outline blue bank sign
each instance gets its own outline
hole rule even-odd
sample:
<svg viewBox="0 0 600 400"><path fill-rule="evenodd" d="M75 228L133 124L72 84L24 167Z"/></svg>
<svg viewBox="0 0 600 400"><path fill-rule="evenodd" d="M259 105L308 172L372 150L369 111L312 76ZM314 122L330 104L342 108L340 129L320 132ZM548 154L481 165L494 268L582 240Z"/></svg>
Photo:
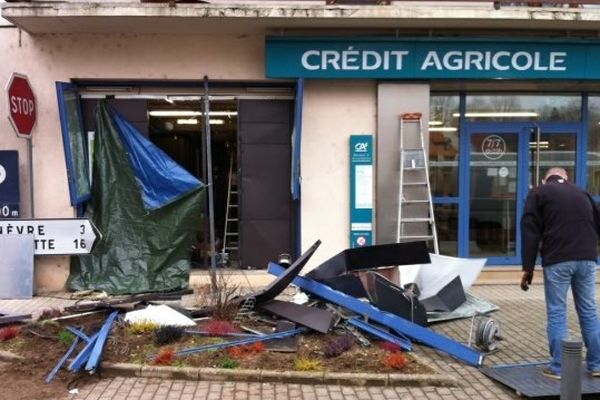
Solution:
<svg viewBox="0 0 600 400"><path fill-rule="evenodd" d="M266 75L270 78L367 78L392 79L600 79L600 42L501 41L481 40L438 40L382 38L322 38L268 37L266 43Z"/></svg>

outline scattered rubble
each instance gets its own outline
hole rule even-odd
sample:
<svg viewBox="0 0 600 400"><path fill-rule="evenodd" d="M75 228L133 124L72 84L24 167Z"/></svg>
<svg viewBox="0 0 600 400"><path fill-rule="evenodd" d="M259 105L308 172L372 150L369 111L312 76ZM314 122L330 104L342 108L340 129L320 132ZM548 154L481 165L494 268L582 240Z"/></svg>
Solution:
<svg viewBox="0 0 600 400"><path fill-rule="evenodd" d="M468 299L457 295L462 289L461 277L457 275L438 292L434 300L421 300L418 286L403 286L382 274L384 266L413 264L430 260L424 243L401 243L346 250L324 263L305 277L298 275L319 246L319 241L287 268L274 263L269 263L268 272L278 277L263 290L244 295L210 293L209 304L200 308L186 309L153 303L164 299L174 300L189 292L133 295L117 299L106 298L81 303L58 312L48 313L45 320L37 322L40 329L24 329L12 337L35 334L46 339L61 342L66 351L47 375L46 382L51 382L65 368L73 374L97 372L103 355L116 362L131 361L156 365L200 365L232 369L252 366L281 368L308 371L320 371L332 368L343 371L365 368L361 371L422 371L423 367L415 366L409 353L413 347L413 341L434 347L470 365L480 366L486 354L468 345L437 333L428 328L427 304L438 313L441 309L454 310ZM300 289L293 297L293 301L284 301L279 296L291 284ZM483 343L478 332L473 343L488 350L498 348L493 344ZM488 333L494 329L487 320ZM384 345L373 346L376 341Z"/></svg>

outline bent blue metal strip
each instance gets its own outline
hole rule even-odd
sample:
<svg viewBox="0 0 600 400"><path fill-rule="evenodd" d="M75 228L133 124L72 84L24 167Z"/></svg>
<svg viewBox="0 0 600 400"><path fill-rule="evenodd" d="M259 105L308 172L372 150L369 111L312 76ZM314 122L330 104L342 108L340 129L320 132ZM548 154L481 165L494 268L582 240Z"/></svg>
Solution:
<svg viewBox="0 0 600 400"><path fill-rule="evenodd" d="M90 355L86 364L85 369L91 373L95 372L99 364L103 349L109 335L112 324L118 315L118 311L113 311L115 312L111 313L102 327L99 332L96 340L90 353Z"/></svg>
<svg viewBox="0 0 600 400"><path fill-rule="evenodd" d="M368 316L370 319L404 334L410 338L418 341L447 353L460 360L474 366L479 366L483 363L484 355L470 347L442 335L438 334L427 328L422 327L395 315L384 312L373 306L338 291L334 290L327 286L313 280L302 277L296 277L292 283L302 289L319 297L344 307L359 314ZM268 272L273 275L277 276L283 273L285 269L279 265L271 262L268 267Z"/></svg>
<svg viewBox="0 0 600 400"><path fill-rule="evenodd" d="M75 373L79 371L83 365L88 359L91 352L94 346L96 340L98 336L99 332L90 337L90 341L86 345L70 364L68 370Z"/></svg>
<svg viewBox="0 0 600 400"><path fill-rule="evenodd" d="M58 372L62 366L73 352L77 346L80 340L80 337L76 336L73 342L67 351L52 370L49 374L46 379L46 383L50 383L55 377Z"/></svg>
<svg viewBox="0 0 600 400"><path fill-rule="evenodd" d="M403 350L408 351L412 351L412 343L407 339L396 336L384 331L357 318L348 318L348 323L362 330L380 338L387 341L400 346Z"/></svg>
<svg viewBox="0 0 600 400"><path fill-rule="evenodd" d="M69 331L87 343L91 342L90 341L90 337L89 337L83 332L73 327L69 326L68 325L65 329Z"/></svg>
<svg viewBox="0 0 600 400"><path fill-rule="evenodd" d="M229 342L206 345L195 348L186 349L176 352L175 355L178 356L186 355L210 350L214 350L243 345L270 340L286 338L298 334L305 332L307 328L299 328L297 329L283 332L243 339L234 340Z"/></svg>

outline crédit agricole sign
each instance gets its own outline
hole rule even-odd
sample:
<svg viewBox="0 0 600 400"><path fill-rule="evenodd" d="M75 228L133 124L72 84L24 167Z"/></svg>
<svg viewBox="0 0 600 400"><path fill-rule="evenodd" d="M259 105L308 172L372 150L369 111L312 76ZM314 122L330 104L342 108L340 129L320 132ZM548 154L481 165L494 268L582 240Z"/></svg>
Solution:
<svg viewBox="0 0 600 400"><path fill-rule="evenodd" d="M590 79L600 79L600 44L589 42L544 41L536 42L474 40L401 40L393 38L326 38L268 37L266 43L266 75L270 78L289 78L294 77L317 78L368 78L391 79Z"/></svg>

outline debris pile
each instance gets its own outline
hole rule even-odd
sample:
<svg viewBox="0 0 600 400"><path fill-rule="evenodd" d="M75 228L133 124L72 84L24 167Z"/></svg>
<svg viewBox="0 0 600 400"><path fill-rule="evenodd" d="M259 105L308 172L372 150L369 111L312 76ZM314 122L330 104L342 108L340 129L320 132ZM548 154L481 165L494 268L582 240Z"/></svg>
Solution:
<svg viewBox="0 0 600 400"><path fill-rule="evenodd" d="M306 334L325 335L318 349L321 360L298 354L292 367L301 370L320 370L327 360L338 357L353 348L368 348L375 339L386 352L382 365L390 369L402 369L409 363L405 352L410 352L415 342L435 348L469 365L482 366L485 355L480 349L487 351L496 350L494 340L499 338L498 326L477 313L473 314L483 329L472 332L473 348L470 337L467 344L439 334L428 328L430 312L455 312L468 302L462 275L445 274L445 282L438 280L434 295L423 280L424 287L413 282L402 287L397 272L399 266L427 265L431 261L425 242L398 243L347 249L328 260L304 276L299 274L320 245L319 240L293 263L285 265L270 263L267 271L276 277L268 286L259 291L241 296L213 293L213 304L190 309L155 302L163 300L174 300L193 291L164 294L135 295L120 299L101 299L64 308L71 315L47 316L52 320L60 322L71 339L64 337L61 341L69 344L69 348L48 375L46 381L51 382L63 367L72 373L86 372L92 374L98 370L104 349L117 325L130 335L151 335L153 351L146 354L141 362L157 365L173 365L175 361L220 350L225 357L217 365L223 368L236 368L242 360L266 352L298 352L300 337ZM67 325L84 315L111 312L97 328ZM292 284L298 289L291 301L282 300L281 293ZM181 347L185 338L189 347ZM429 294L423 299L422 292Z"/></svg>

